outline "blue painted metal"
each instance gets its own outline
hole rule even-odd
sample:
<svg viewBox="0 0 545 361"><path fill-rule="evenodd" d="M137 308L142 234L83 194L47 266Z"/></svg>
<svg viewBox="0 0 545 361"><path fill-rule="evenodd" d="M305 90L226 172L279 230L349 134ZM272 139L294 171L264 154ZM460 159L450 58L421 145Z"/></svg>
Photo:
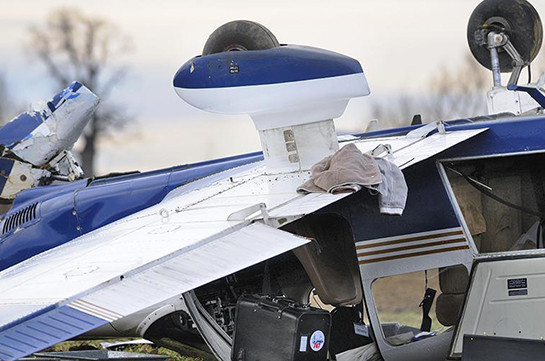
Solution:
<svg viewBox="0 0 545 361"><path fill-rule="evenodd" d="M71 83L68 87L61 92L54 96L53 99L47 102L47 105L50 111L53 112L57 109L67 100L76 98L80 95L76 92L82 87L82 84L76 81Z"/></svg>
<svg viewBox="0 0 545 361"><path fill-rule="evenodd" d="M43 202L49 199L55 198L67 193L72 193L76 190L86 187L91 181L91 179L83 179L72 182L56 185L40 186L23 191L19 193L14 201L12 209L6 215L10 214L17 209L24 207L28 204L38 201Z"/></svg>
<svg viewBox="0 0 545 361"><path fill-rule="evenodd" d="M404 135L413 130L415 130L428 124L419 124L417 125L413 125L368 132L358 133L353 134L353 136L362 138L363 139L368 139L382 137L400 136ZM477 128L487 127L482 124L492 122L498 120L498 116L494 115L489 116L481 116L473 118L465 118L453 120L445 121L444 123L447 130L451 127L460 125L464 125L475 124ZM512 121L512 120L519 121L512 118L503 119L502 117L501 122ZM479 124L483 125L479 126Z"/></svg>
<svg viewBox="0 0 545 361"><path fill-rule="evenodd" d="M349 57L333 52L315 48L295 46L283 46L272 49L238 52L228 52L196 57L183 64L176 74L173 82L175 87L196 89L205 88L216 88L271 84L308 80L362 73L363 71L359 62Z"/></svg>
<svg viewBox="0 0 545 361"><path fill-rule="evenodd" d="M22 192L18 196L11 210L5 214L4 219L33 204L38 202L37 218L21 225L19 230L11 229L0 235L0 270L20 262L39 253L69 241L79 236L136 212L154 205L161 201L171 190L189 182L228 169L263 159L261 153L253 153L244 155L180 166L156 171L92 180L82 180L64 185L39 187Z"/></svg>
<svg viewBox="0 0 545 361"><path fill-rule="evenodd" d="M0 328L0 359L8 361L18 359L63 341L77 336L108 323L108 321L88 314L67 306L58 307L52 306L31 314L24 318L6 325Z"/></svg>
<svg viewBox="0 0 545 361"><path fill-rule="evenodd" d="M11 149L16 144L30 135L32 131L42 124L48 117L47 113L34 111L35 112L26 112L21 114L12 120L0 129L0 145ZM55 95L52 100L47 102L47 106L52 113L67 100L79 96L76 92L81 88L82 84L78 82L74 82L61 92Z"/></svg>
<svg viewBox="0 0 545 361"><path fill-rule="evenodd" d="M510 85L508 85L507 89L509 90L518 91L522 91L527 93L543 108L545 108L545 95L536 87L526 86L522 86L514 84Z"/></svg>
<svg viewBox="0 0 545 361"><path fill-rule="evenodd" d="M8 148L14 146L18 142L24 139L35 129L45 121L45 120L41 113L37 112L26 112L21 114L2 127L0 130L0 144Z"/></svg>
<svg viewBox="0 0 545 361"><path fill-rule="evenodd" d="M318 212L340 214L350 221L354 235L355 242L363 241L449 228L460 227L459 223L436 167L434 159L430 159L403 170L409 190L406 206L401 216L384 215L379 212L377 196L363 190L323 208Z"/></svg>
<svg viewBox="0 0 545 361"><path fill-rule="evenodd" d="M469 124L453 126L449 129L454 131L459 130L484 128L488 128L487 131L456 146L442 153L440 158L484 156L513 153L523 153L545 151L545 117L539 117L515 118L485 122L478 122Z"/></svg>
<svg viewBox="0 0 545 361"><path fill-rule="evenodd" d="M6 184L7 178L11 172L14 162L14 160L6 158L0 157L0 194Z"/></svg>

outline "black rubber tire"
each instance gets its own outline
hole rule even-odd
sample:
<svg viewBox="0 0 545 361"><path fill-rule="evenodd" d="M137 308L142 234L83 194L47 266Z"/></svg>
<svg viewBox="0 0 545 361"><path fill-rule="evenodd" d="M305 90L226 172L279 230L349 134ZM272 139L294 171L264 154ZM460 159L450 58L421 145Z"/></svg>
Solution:
<svg viewBox="0 0 545 361"><path fill-rule="evenodd" d="M231 51L258 50L263 50L281 46L272 32L262 25L248 20L237 20L225 24L216 29L209 37L204 47L202 54L205 55Z"/></svg>
<svg viewBox="0 0 545 361"><path fill-rule="evenodd" d="M475 32L484 27L488 27L492 30L499 30L499 27L503 27L511 42L525 62L529 63L534 60L541 48L543 37L543 29L541 20L535 8L526 0L484 0L475 9L470 17L467 29L467 37L470 49L473 55L478 62L486 68L491 69L491 59L489 49L485 46L477 44L475 40ZM510 72L513 70L512 59L505 51L499 51L500 66L501 72ZM493 20L488 25L489 20Z"/></svg>

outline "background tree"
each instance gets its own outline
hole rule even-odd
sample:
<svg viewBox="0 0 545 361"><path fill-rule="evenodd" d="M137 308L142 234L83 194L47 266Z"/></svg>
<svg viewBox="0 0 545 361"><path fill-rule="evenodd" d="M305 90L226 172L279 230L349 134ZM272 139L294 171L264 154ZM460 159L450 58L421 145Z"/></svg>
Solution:
<svg viewBox="0 0 545 361"><path fill-rule="evenodd" d="M112 103L108 98L112 90L125 77L125 67L114 65L114 60L124 53L129 49L129 40L119 32L115 25L103 19L85 15L78 10L65 8L53 11L47 18L44 25L30 27L31 50L45 66L50 76L55 82L58 89L66 87L71 81L76 80L81 82L101 98L101 105L90 121L84 133L83 138L85 143L80 155L81 165L87 176L91 176L95 174L94 162L97 149L97 143L99 139L107 135L113 129L119 129L128 121L128 117L122 106Z"/></svg>
<svg viewBox="0 0 545 361"><path fill-rule="evenodd" d="M4 74L0 72L0 125L1 125L9 121L13 115L13 105L7 87L7 83Z"/></svg>
<svg viewBox="0 0 545 361"><path fill-rule="evenodd" d="M457 69L439 68L432 77L428 86L429 94L410 95L402 95L379 102L374 103L371 110L373 118L379 119L383 126L396 126L409 125L414 114L421 114L424 122L436 120L446 120L486 114L486 91L492 87L492 77L489 71L480 66L468 52Z"/></svg>
<svg viewBox="0 0 545 361"><path fill-rule="evenodd" d="M486 114L487 110L486 101L486 93L492 86L492 77L491 72L482 67L473 57L471 54L467 53L461 63L459 68L451 71L445 67L440 68L438 72L433 76L430 84L430 88L432 92L431 98L428 102L427 110L429 115L432 119L453 119Z"/></svg>

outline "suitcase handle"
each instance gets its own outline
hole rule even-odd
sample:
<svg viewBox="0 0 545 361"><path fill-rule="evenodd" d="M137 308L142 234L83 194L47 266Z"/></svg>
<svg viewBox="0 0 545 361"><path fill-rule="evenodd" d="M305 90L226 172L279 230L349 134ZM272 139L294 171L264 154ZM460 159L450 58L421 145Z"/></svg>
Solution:
<svg viewBox="0 0 545 361"><path fill-rule="evenodd" d="M265 309L272 312L277 312L281 315L285 309L290 308L288 307L293 306L297 303L285 297L274 297L271 301L279 305L279 307L278 308L265 303L261 300L258 302L258 306L263 309ZM282 300L292 301L293 302L289 302L285 305L282 305L277 301Z"/></svg>
<svg viewBox="0 0 545 361"><path fill-rule="evenodd" d="M271 312L281 312L284 310L282 309L276 308L272 306L265 304L261 302L259 302L258 305L261 308L267 310Z"/></svg>

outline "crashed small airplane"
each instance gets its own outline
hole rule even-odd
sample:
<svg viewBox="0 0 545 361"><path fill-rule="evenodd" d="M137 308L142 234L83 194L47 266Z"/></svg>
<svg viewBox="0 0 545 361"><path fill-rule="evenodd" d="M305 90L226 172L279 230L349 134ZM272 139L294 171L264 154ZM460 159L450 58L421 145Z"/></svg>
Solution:
<svg viewBox="0 0 545 361"><path fill-rule="evenodd" d="M173 80L177 95L199 109L222 114L249 114L261 138L262 152L142 173L86 179L69 151L98 105L98 97L77 81L34 112L25 112L0 129L1 159L0 198L12 204L0 222L0 360L15 360L75 337L142 337L179 351L188 344L221 360L444 360L448 358L471 360L542 359L545 342L545 248L542 237L545 214L545 99L542 89L544 76L536 84L518 85L521 72L536 56L542 44L542 23L535 9L525 0L485 0L475 8L468 25L468 40L474 57L493 72L494 87L488 94L489 115L337 137L333 120L342 114L350 99L371 93L360 63L350 57L317 48L280 44L269 30L250 21L235 21L221 26L209 37L202 54L181 66ZM416 273L425 275L419 327L383 317L376 291L382 280ZM308 306L316 294L329 310ZM438 274L438 290L428 285L427 275ZM502 86L501 72L512 72L508 85Z"/></svg>

